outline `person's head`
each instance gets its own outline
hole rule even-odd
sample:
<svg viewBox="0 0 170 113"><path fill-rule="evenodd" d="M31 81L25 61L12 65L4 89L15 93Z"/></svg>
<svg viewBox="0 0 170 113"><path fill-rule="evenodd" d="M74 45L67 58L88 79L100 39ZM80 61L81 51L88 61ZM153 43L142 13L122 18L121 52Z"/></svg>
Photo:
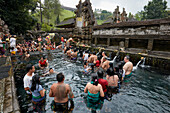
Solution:
<svg viewBox="0 0 170 113"><path fill-rule="evenodd" d="M86 50L85 53L88 53L88 50Z"/></svg>
<svg viewBox="0 0 170 113"><path fill-rule="evenodd" d="M109 64L110 67L113 67L113 63L111 61Z"/></svg>
<svg viewBox="0 0 170 113"><path fill-rule="evenodd" d="M32 77L32 82L31 91L37 90L36 89L36 85L39 85L40 83L40 76L36 75Z"/></svg>
<svg viewBox="0 0 170 113"><path fill-rule="evenodd" d="M50 68L49 71L50 73L54 73L54 72L53 68Z"/></svg>
<svg viewBox="0 0 170 113"><path fill-rule="evenodd" d="M129 61L130 57L128 55L124 57L124 61L127 62Z"/></svg>
<svg viewBox="0 0 170 113"><path fill-rule="evenodd" d="M32 64L28 64L26 67L26 71L29 72L33 72L31 73L35 72L35 68Z"/></svg>
<svg viewBox="0 0 170 113"><path fill-rule="evenodd" d="M102 56L106 56L106 54L103 50L102 55Z"/></svg>
<svg viewBox="0 0 170 113"><path fill-rule="evenodd" d="M107 57L103 57L103 58L104 63L107 59Z"/></svg>
<svg viewBox="0 0 170 113"><path fill-rule="evenodd" d="M74 49L74 53L75 52L78 50Z"/></svg>
<svg viewBox="0 0 170 113"><path fill-rule="evenodd" d="M99 78L103 78L103 71L101 70L100 69L97 73Z"/></svg>
<svg viewBox="0 0 170 113"><path fill-rule="evenodd" d="M57 74L56 78L58 82L60 82L64 81L64 77L65 78L63 74L64 73L61 73Z"/></svg>
<svg viewBox="0 0 170 113"><path fill-rule="evenodd" d="M106 71L109 76L113 76L114 75L114 71L113 68L110 68Z"/></svg>
<svg viewBox="0 0 170 113"><path fill-rule="evenodd" d="M93 73L95 74L92 74L91 79L91 84L96 85L97 87L98 83L98 79L97 74Z"/></svg>
<svg viewBox="0 0 170 113"><path fill-rule="evenodd" d="M96 55L96 52L94 50L93 55Z"/></svg>

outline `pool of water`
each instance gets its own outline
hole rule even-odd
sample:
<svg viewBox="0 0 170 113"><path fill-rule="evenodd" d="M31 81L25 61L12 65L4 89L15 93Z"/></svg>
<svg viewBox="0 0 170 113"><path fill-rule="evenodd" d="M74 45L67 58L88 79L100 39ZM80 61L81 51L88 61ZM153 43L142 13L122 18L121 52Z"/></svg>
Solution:
<svg viewBox="0 0 170 113"><path fill-rule="evenodd" d="M100 110L97 110L97 112L106 113L152 113L150 112L159 113L169 113L170 111L170 75L166 74L162 74L157 71L154 69L148 66L142 66L133 71L133 76L129 79L127 83L123 83L120 90L120 93L113 95L112 100L110 101L105 100L103 106ZM80 61L74 62L70 61L67 57L60 52L56 53L53 53L48 57L49 61L50 67L54 68L54 70L58 72L62 72L65 76L65 83L69 84L72 88L73 92L75 96L74 101L75 106L72 112L75 113L89 113L92 111L86 107L85 99L83 98L87 95L84 93L84 89L86 85L90 80L90 75L85 75L82 73L83 67L81 62ZM22 74L22 78L17 76L15 80L16 82L17 93L20 106L21 110L21 112L25 113L26 112L32 112L32 103L26 99L26 95L23 86L23 72ZM56 75L52 75L50 76L41 78L41 83L43 87L47 90L46 107L46 112L48 113L52 113L50 106L51 102L54 99L48 96L49 92L49 90L52 84L57 82L56 79ZM39 74L42 71L38 70L37 69L35 73ZM39 65L37 64L38 60L34 62L35 66Z"/></svg>

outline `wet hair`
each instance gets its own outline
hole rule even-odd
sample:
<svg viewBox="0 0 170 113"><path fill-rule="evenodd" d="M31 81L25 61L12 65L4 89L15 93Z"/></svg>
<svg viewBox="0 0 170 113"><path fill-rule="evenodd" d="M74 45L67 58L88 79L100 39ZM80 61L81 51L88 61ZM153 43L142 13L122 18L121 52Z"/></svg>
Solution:
<svg viewBox="0 0 170 113"><path fill-rule="evenodd" d="M110 67L113 67L113 63L111 62L109 63Z"/></svg>
<svg viewBox="0 0 170 113"><path fill-rule="evenodd" d="M26 71L29 72L31 70L32 70L33 65L32 64L28 64L26 67Z"/></svg>
<svg viewBox="0 0 170 113"><path fill-rule="evenodd" d="M84 65L87 65L87 61L86 62L85 60Z"/></svg>
<svg viewBox="0 0 170 113"><path fill-rule="evenodd" d="M57 74L56 78L58 82L62 82L64 78L64 77L63 73L58 73L60 74Z"/></svg>
<svg viewBox="0 0 170 113"><path fill-rule="evenodd" d="M96 52L93 52L93 55L96 55Z"/></svg>
<svg viewBox="0 0 170 113"><path fill-rule="evenodd" d="M97 74L92 74L91 78L91 82L92 84L97 86L98 84L98 79Z"/></svg>
<svg viewBox="0 0 170 113"><path fill-rule="evenodd" d="M36 75L32 77L32 82L31 91L37 90L36 89L36 85L38 85L39 87L40 81L40 76Z"/></svg>
<svg viewBox="0 0 170 113"><path fill-rule="evenodd" d="M88 53L88 50L86 50L85 53Z"/></svg>
<svg viewBox="0 0 170 113"><path fill-rule="evenodd" d="M75 52L78 50L74 49L74 53Z"/></svg>
<svg viewBox="0 0 170 113"><path fill-rule="evenodd" d="M127 55L125 56L128 61L129 59L131 58Z"/></svg>
<svg viewBox="0 0 170 113"><path fill-rule="evenodd" d="M106 71L109 76L113 76L114 75L114 71L113 68L108 68L108 70Z"/></svg>
<svg viewBox="0 0 170 113"><path fill-rule="evenodd" d="M101 70L100 69L97 73L99 78L103 78L103 71Z"/></svg>
<svg viewBox="0 0 170 113"><path fill-rule="evenodd" d="M52 69L54 68L50 68L49 71Z"/></svg>

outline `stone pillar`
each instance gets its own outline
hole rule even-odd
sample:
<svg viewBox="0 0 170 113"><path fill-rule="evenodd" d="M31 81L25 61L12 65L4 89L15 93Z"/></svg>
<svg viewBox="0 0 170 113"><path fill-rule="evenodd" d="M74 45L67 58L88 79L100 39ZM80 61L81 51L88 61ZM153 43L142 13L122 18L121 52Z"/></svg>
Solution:
<svg viewBox="0 0 170 113"><path fill-rule="evenodd" d="M107 38L107 47L111 46L110 45L110 38Z"/></svg>
<svg viewBox="0 0 170 113"><path fill-rule="evenodd" d="M95 37L95 46L97 46L97 37Z"/></svg>
<svg viewBox="0 0 170 113"><path fill-rule="evenodd" d="M129 38L126 38L125 41L125 48L128 48L129 46Z"/></svg>
<svg viewBox="0 0 170 113"><path fill-rule="evenodd" d="M147 49L150 50L154 49L153 48L153 45L154 39L149 39L148 41L148 45Z"/></svg>

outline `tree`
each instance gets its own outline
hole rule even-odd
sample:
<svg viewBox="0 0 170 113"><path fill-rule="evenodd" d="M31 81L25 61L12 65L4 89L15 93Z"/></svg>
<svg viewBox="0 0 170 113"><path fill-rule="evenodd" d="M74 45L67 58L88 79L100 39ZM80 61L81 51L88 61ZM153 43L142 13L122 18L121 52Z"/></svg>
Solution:
<svg viewBox="0 0 170 113"><path fill-rule="evenodd" d="M60 22L59 14L58 14L55 24L59 24Z"/></svg>
<svg viewBox="0 0 170 113"><path fill-rule="evenodd" d="M36 8L30 8L30 2L31 4L32 0L16 0L18 1L14 0L0 0L0 18L2 18L8 26L10 30L10 33L15 34L25 33L27 29L28 30L30 29L35 25L36 21L29 13L30 10L34 11L33 10Z"/></svg>
<svg viewBox="0 0 170 113"><path fill-rule="evenodd" d="M151 0L153 1L149 1L148 4L149 5L144 6L144 11L143 15L145 15L144 18L145 19L156 19L163 18L167 17L167 10L166 12L167 6L167 1L165 0Z"/></svg>

